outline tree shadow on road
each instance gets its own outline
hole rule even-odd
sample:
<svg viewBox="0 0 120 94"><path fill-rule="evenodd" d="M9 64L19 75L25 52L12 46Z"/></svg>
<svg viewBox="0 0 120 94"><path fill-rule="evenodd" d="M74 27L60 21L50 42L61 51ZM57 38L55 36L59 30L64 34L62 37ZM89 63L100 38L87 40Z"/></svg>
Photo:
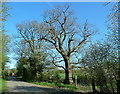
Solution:
<svg viewBox="0 0 120 94"><path fill-rule="evenodd" d="M62 89L52 88L41 87L33 86L18 86L14 89L21 91L30 92L34 92L32 91L37 92L72 92L67 90Z"/></svg>
<svg viewBox="0 0 120 94"><path fill-rule="evenodd" d="M31 86L17 86L13 89L18 91L13 92L15 91L11 92L5 92L1 94L86 94L84 93L80 93L67 90L54 88L47 88L43 87Z"/></svg>

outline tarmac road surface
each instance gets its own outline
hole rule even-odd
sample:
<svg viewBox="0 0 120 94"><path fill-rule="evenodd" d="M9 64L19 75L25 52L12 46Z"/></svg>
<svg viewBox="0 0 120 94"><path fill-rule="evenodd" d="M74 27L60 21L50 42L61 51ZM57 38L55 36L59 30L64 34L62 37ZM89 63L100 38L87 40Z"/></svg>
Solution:
<svg viewBox="0 0 120 94"><path fill-rule="evenodd" d="M43 86L30 83L24 82L25 81L20 81L14 78L16 77L13 76L11 77L9 77L7 83L6 81L7 85L6 87L7 89L6 93L7 92L13 92L11 94L15 92L18 93L16 92L20 93L18 92L25 92L23 93L28 92L30 94L31 91L32 93L33 94L33 91L35 94L35 92L39 94L52 94L53 92L57 92L53 94L55 94L61 92L60 94L65 94L63 93L70 94L77 94L74 92L70 92L72 91L57 88L55 88L47 86Z"/></svg>

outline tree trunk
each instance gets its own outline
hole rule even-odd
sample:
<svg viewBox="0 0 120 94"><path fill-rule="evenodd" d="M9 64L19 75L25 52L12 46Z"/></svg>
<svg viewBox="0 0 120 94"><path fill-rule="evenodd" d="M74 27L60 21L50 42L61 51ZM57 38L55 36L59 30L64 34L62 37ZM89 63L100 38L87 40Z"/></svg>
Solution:
<svg viewBox="0 0 120 94"><path fill-rule="evenodd" d="M43 81L43 73L41 71L40 76L40 81Z"/></svg>
<svg viewBox="0 0 120 94"><path fill-rule="evenodd" d="M72 69L70 67L70 63L69 58L64 57L65 67L65 78L64 83L67 84L72 84L73 83L72 74Z"/></svg>
<svg viewBox="0 0 120 94"><path fill-rule="evenodd" d="M72 73L72 69L70 67L69 72L69 80L70 84L73 84Z"/></svg>
<svg viewBox="0 0 120 94"><path fill-rule="evenodd" d="M65 78L64 83L67 84L72 84L73 83L72 74L72 70L68 69L66 70L65 71Z"/></svg>
<svg viewBox="0 0 120 94"><path fill-rule="evenodd" d="M120 80L117 80L117 94L120 94Z"/></svg>
<svg viewBox="0 0 120 94"><path fill-rule="evenodd" d="M96 92L95 86L95 82L93 78L92 81L92 88L93 92Z"/></svg>
<svg viewBox="0 0 120 94"><path fill-rule="evenodd" d="M69 78L69 72L66 68L65 73L65 77L64 84L69 84L70 83Z"/></svg>
<svg viewBox="0 0 120 94"><path fill-rule="evenodd" d="M120 62L119 64L118 74L117 85L117 94L120 94ZM120 61L120 52L119 54L119 63ZM119 3L120 5L120 2ZM119 32L120 32L120 31L119 30Z"/></svg>

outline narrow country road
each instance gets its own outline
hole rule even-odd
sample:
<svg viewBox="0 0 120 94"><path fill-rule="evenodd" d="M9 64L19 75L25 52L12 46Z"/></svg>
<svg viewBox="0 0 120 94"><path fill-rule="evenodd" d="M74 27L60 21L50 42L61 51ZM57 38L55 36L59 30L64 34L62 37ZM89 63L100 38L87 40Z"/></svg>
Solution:
<svg viewBox="0 0 120 94"><path fill-rule="evenodd" d="M7 92L25 92L23 93L27 92L31 93L29 92L35 92L33 93L37 92L35 93L40 93L44 94L46 92L47 94L51 93L50 94L53 92L61 92L61 94L66 92L66 94L72 93L73 94L73 92L71 92L67 90L60 89L46 86L42 86L34 84L29 83L22 81L16 80L15 77L9 77L7 83ZM75 94L75 91L74 93Z"/></svg>

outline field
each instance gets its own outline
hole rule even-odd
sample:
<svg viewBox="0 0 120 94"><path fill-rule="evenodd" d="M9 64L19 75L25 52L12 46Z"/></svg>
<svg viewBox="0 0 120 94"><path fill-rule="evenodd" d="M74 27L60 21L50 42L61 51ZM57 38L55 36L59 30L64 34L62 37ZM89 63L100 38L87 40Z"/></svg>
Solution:
<svg viewBox="0 0 120 94"><path fill-rule="evenodd" d="M63 80L65 78L65 74L63 73L59 73L59 75Z"/></svg>

